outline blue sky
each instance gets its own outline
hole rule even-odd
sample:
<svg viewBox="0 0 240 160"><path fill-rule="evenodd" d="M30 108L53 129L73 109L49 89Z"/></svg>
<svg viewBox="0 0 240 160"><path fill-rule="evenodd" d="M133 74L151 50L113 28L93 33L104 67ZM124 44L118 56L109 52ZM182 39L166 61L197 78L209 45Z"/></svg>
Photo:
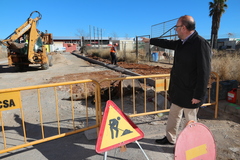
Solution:
<svg viewBox="0 0 240 160"><path fill-rule="evenodd" d="M102 30L102 37L111 37L114 33L119 37L134 37L140 35L151 35L151 26L162 22L177 18L183 15L189 15L193 16L196 22L196 29L203 38L210 38L211 26L211 17L209 17L209 2L213 0L147 0L118 0L120 1L112 0L32 0L0 0L0 13L1 17L0 26L0 39L4 39L9 35L17 28L23 24L29 16L32 11L38 11L42 14L42 18L39 22L38 27L39 30L43 31L47 30L55 36L75 36L80 34L80 32L87 35L91 27L92 37L93 35L93 26L96 29ZM240 0L228 0L227 3L228 7L222 17L221 20L219 32L219 38L227 38L229 33L233 34L232 38L240 38Z"/></svg>

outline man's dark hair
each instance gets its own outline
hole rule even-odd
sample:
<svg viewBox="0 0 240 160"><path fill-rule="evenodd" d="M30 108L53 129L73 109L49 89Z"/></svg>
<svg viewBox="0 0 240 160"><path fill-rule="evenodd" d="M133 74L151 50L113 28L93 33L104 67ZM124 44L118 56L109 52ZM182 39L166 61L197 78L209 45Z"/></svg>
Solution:
<svg viewBox="0 0 240 160"><path fill-rule="evenodd" d="M190 31L195 30L195 23L194 19L190 19L189 16L182 16L181 19L182 25L183 25Z"/></svg>

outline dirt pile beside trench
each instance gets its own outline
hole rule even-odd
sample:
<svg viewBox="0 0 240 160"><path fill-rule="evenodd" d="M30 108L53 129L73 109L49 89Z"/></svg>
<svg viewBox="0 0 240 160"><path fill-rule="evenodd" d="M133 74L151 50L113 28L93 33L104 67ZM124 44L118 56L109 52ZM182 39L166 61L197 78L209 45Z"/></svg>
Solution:
<svg viewBox="0 0 240 160"><path fill-rule="evenodd" d="M130 63L123 61L119 62L117 62L117 64L118 66L132 71L133 72L143 75L163 74L169 74L171 70L171 66L169 63L168 67L161 67L164 66L168 66L165 64L157 63L145 62L148 64L138 63ZM109 59L105 59L95 56L87 56L87 58L93 59L98 61L103 62L107 64L111 64L111 61ZM74 54L78 54L77 52Z"/></svg>
<svg viewBox="0 0 240 160"><path fill-rule="evenodd" d="M49 55L51 55L51 63L54 65L62 63L63 64L68 64L68 65L72 64L72 62L64 57L61 53L54 52L50 52Z"/></svg>

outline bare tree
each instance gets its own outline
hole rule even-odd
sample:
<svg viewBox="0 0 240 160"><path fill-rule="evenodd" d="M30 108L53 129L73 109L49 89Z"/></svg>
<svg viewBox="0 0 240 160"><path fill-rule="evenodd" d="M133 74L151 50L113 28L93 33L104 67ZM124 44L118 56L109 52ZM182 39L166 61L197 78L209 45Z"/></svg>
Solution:
<svg viewBox="0 0 240 160"><path fill-rule="evenodd" d="M116 32L112 32L111 34L112 36L112 40L117 40L118 36Z"/></svg>
<svg viewBox="0 0 240 160"><path fill-rule="evenodd" d="M126 41L127 40L129 40L130 39L128 35L129 34L125 34Z"/></svg>
<svg viewBox="0 0 240 160"><path fill-rule="evenodd" d="M86 37L87 35L83 29L77 29L77 34L75 34L79 37Z"/></svg>

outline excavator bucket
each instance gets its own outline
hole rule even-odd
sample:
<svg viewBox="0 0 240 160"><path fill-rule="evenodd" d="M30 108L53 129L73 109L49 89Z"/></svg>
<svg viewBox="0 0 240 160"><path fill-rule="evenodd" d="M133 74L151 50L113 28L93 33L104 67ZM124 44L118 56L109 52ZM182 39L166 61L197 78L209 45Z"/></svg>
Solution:
<svg viewBox="0 0 240 160"><path fill-rule="evenodd" d="M12 42L9 47L9 49L14 49L12 50L21 49L24 47L25 47L25 43L20 43Z"/></svg>

